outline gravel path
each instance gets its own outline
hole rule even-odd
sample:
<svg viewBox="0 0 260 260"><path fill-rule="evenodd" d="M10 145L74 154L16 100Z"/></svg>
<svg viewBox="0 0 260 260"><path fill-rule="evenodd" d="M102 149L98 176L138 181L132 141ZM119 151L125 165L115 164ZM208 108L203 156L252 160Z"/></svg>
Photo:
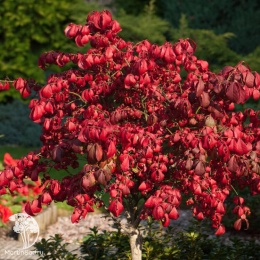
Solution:
<svg viewBox="0 0 260 260"><path fill-rule="evenodd" d="M112 231L116 231L116 229L112 227L114 223L112 219L104 214L89 213L86 218L78 223L71 224L70 217L59 217L57 222L54 224L49 226L44 234L38 237L41 238L46 238L46 239L55 234L61 234L65 242L72 243L78 242L82 241L82 238L91 232L90 228L97 227L100 232L103 230ZM171 225L174 226L176 231L179 231L188 226L192 216L190 211L180 211L180 217L178 220L172 221Z"/></svg>
<svg viewBox="0 0 260 260"><path fill-rule="evenodd" d="M46 231L46 232L39 236L39 239L44 238L48 239L49 237L54 235L57 234L61 234L65 242L69 243L73 243L81 241L83 237L90 233L92 231L89 229L97 226L101 233L102 230L113 231L116 229L112 228L113 223L113 219L109 218L104 214L94 214L92 213L87 215L85 219L82 220L78 223L71 223L70 217L68 216L64 217L58 217L58 221L54 224L49 226Z"/></svg>

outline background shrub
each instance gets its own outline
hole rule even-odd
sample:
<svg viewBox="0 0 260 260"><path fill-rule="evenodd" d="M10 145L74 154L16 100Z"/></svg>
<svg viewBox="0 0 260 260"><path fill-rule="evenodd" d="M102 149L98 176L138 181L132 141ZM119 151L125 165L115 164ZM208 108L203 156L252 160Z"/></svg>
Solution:
<svg viewBox="0 0 260 260"><path fill-rule="evenodd" d="M203 227L197 220L192 220L188 228L182 232L178 232L173 228L164 229L152 222L148 222L144 229L145 235L143 239L143 252L142 256L143 260L157 260L166 259L173 260L175 259L200 260L204 259L217 260L221 259L226 260L257 260L259 255L259 244L254 240L244 240L234 236L228 243L224 243L224 240L218 237L211 237L209 231ZM100 232L97 227L90 229L91 233L83 238L83 242L80 247L77 256L74 249L72 253L68 249L68 243L64 243L61 235L55 235L48 239L43 239L34 245L35 249L43 253L38 259L51 259L96 260L101 259L112 260L131 259L130 247L128 241L128 236L117 227L117 231L111 232L104 231Z"/></svg>
<svg viewBox="0 0 260 260"><path fill-rule="evenodd" d="M0 106L0 134L3 135L0 139L0 145L19 145L24 146L37 147L41 144L40 141L41 127L38 125L32 122L29 118L30 109L28 108L28 104L23 103L19 100L15 99L13 102L5 104L1 103Z"/></svg>

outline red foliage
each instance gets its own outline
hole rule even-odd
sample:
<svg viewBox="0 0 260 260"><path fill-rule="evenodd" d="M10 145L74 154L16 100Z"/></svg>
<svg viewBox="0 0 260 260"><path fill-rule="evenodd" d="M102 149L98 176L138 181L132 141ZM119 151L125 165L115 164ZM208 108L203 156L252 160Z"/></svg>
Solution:
<svg viewBox="0 0 260 260"><path fill-rule="evenodd" d="M41 187L41 182L38 178L38 180L32 183L27 183L25 186L24 184L20 182L20 185L16 185L14 181L13 183L9 184L10 188L9 188L12 193L14 197L21 195L27 197L29 203L30 197L35 197L42 193L42 191L44 187ZM14 177L14 173L11 169L11 167L17 167L17 166L20 162L21 161L17 159L13 159L13 158L9 153L5 153L4 156L4 161L3 159L4 165L4 166L9 169L5 171L5 175L0 172L0 178L3 183L8 183L9 180L11 182ZM6 223L9 219L9 217L13 214L10 208L5 205L6 203L5 198L4 200L0 200L0 220L4 223ZM7 192L3 184L1 187L1 192L0 194L4 194ZM43 201L50 203L46 197L45 193L41 196L45 196L45 200ZM21 203L24 208L26 204L25 202L21 202Z"/></svg>
<svg viewBox="0 0 260 260"><path fill-rule="evenodd" d="M18 161L20 160L16 159L13 159L13 158L9 153L5 153L4 156L3 162L5 166L9 165L12 166L16 166Z"/></svg>
<svg viewBox="0 0 260 260"><path fill-rule="evenodd" d="M233 67L227 66L217 74L210 71L207 61L199 60L194 54L197 45L190 39L181 39L174 44L167 42L160 47L145 40L137 44L125 41L116 34L122 29L108 11L90 13L85 25L68 24L64 34L80 47L90 43L91 47L86 53L45 52L40 56L39 65L43 70L52 63L62 67L71 61L73 68L50 76L45 86L40 86L32 81L17 79L14 84L24 97L35 91L36 97L30 101L30 119L43 126L41 140L43 144L39 152L29 154L17 162L17 166L7 166L0 176L0 187L12 190L22 184L22 180L25 176L37 181L39 173L49 168L61 169L78 168L78 159L81 155L86 159L83 168L59 181L45 175L46 185L42 195L25 208L31 214L37 213L43 204L47 204L51 201L65 201L75 207L71 222L77 222L89 212L93 211L93 204L104 205L99 191L110 193L110 203L107 209L117 217L125 211L131 215L134 220L142 219L150 216L168 226L171 219L177 219L182 193L191 195L186 204L191 205L194 215L199 219L210 218L218 236L223 234L225 229L221 222L226 210L225 200L235 184L241 188L249 186L253 195L260 193L259 161L260 147L259 112L249 108L242 112L233 112L234 104L243 104L250 98L259 99L260 75L241 63ZM239 198L234 211L244 222L250 211ZM242 221L236 221L235 228L240 229ZM181 70L188 72L186 77L181 77Z"/></svg>
<svg viewBox="0 0 260 260"><path fill-rule="evenodd" d="M0 204L0 220L4 223L8 222L9 221L9 217L14 214L12 212L8 207L7 207Z"/></svg>

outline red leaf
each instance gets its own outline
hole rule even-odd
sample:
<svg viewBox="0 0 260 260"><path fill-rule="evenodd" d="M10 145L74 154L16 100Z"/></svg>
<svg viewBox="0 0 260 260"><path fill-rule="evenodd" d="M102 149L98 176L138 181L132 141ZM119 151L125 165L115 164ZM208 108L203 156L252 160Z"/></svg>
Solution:
<svg viewBox="0 0 260 260"><path fill-rule="evenodd" d="M6 178L5 171L1 171L3 172L0 172L0 187L4 187L5 186L8 184L8 179Z"/></svg>
<svg viewBox="0 0 260 260"><path fill-rule="evenodd" d="M9 153L5 153L4 156L4 161L3 159L4 165L7 165L16 166L18 161L17 159L13 159L13 158Z"/></svg>
<svg viewBox="0 0 260 260"><path fill-rule="evenodd" d="M83 99L89 102L93 100L94 94L93 90L91 89L85 89L82 93L81 95Z"/></svg>
<svg viewBox="0 0 260 260"><path fill-rule="evenodd" d="M79 29L78 25L76 25L72 23L70 23L65 29L64 31L67 38L74 38L77 34L79 30Z"/></svg>
<svg viewBox="0 0 260 260"><path fill-rule="evenodd" d="M237 219L234 224L234 228L239 231L241 229L242 221L241 219Z"/></svg>
<svg viewBox="0 0 260 260"><path fill-rule="evenodd" d="M50 190L53 195L56 196L61 190L60 182L57 180L52 180L50 186Z"/></svg>
<svg viewBox="0 0 260 260"><path fill-rule="evenodd" d="M231 82L227 89L226 94L229 99L233 102L238 103L236 104L243 103L244 103L246 95L245 97L245 95L246 93L240 84L236 82Z"/></svg>
<svg viewBox="0 0 260 260"><path fill-rule="evenodd" d="M172 219L176 220L177 219L179 218L179 214L176 208L177 207L173 207L169 214L169 218Z"/></svg>
<svg viewBox="0 0 260 260"><path fill-rule="evenodd" d="M19 91L23 98L25 98L29 96L30 96L31 92L30 87L28 85L27 81L23 80L25 79L19 78L16 80L15 80L14 84L13 84L15 88L15 89L19 90Z"/></svg>
<svg viewBox="0 0 260 260"><path fill-rule="evenodd" d="M63 157L64 152L62 148L58 145L56 145L53 150L52 153L52 159L56 162L61 162Z"/></svg>
<svg viewBox="0 0 260 260"><path fill-rule="evenodd" d="M235 148L235 152L240 155L246 154L250 151L247 146L241 138L239 138L234 148Z"/></svg>
<svg viewBox="0 0 260 260"><path fill-rule="evenodd" d="M13 191L17 189L17 185L15 181L13 180L11 180L8 184L9 186L8 187L10 191Z"/></svg>
<svg viewBox="0 0 260 260"><path fill-rule="evenodd" d="M230 170L232 172L236 172L239 168L237 161L235 156L233 155L228 162L228 170Z"/></svg>
<svg viewBox="0 0 260 260"><path fill-rule="evenodd" d="M254 100L258 100L260 97L260 91L256 89L254 89L252 95L252 96Z"/></svg>
<svg viewBox="0 0 260 260"><path fill-rule="evenodd" d="M96 144L95 145L95 155L96 159L98 162L102 160L103 154L103 150L101 146L102 145Z"/></svg>
<svg viewBox="0 0 260 260"><path fill-rule="evenodd" d="M52 90L52 86L48 84L49 85L47 85L41 89L40 93L42 97L47 99L51 97L53 93Z"/></svg>
<svg viewBox="0 0 260 260"><path fill-rule="evenodd" d="M161 170L156 170L155 172L154 170L151 174L151 179L156 182L160 182L163 181L164 177L164 175Z"/></svg>
<svg viewBox="0 0 260 260"><path fill-rule="evenodd" d="M115 20L113 20L110 25L112 27L112 31L115 33L117 33L122 30L119 23Z"/></svg>
<svg viewBox="0 0 260 260"><path fill-rule="evenodd" d="M10 86L9 82L4 82L4 85L1 81L0 84L0 91L2 91L9 90Z"/></svg>
<svg viewBox="0 0 260 260"><path fill-rule="evenodd" d="M78 136L78 140L83 143L87 142L87 139L85 133L85 129L83 128L80 132Z"/></svg>
<svg viewBox="0 0 260 260"><path fill-rule="evenodd" d="M75 208L71 217L71 222L74 223L78 223L80 219L82 212L83 211L77 208Z"/></svg>
<svg viewBox="0 0 260 260"><path fill-rule="evenodd" d="M111 141L109 145L107 153L107 157L108 159L114 156L116 152L116 147L114 141Z"/></svg>
<svg viewBox="0 0 260 260"><path fill-rule="evenodd" d="M205 172L205 167L203 163L204 162L199 161L196 166L195 169L195 173L198 175L203 175Z"/></svg>
<svg viewBox="0 0 260 260"><path fill-rule="evenodd" d="M147 192L151 190L152 188L152 184L150 182L144 181L139 185L138 190Z"/></svg>
<svg viewBox="0 0 260 260"><path fill-rule="evenodd" d="M52 202L52 198L49 192L43 192L41 199L42 203L46 204L50 204Z"/></svg>
<svg viewBox="0 0 260 260"><path fill-rule="evenodd" d="M155 201L153 196L150 196L145 203L145 207L149 208L153 208L155 204Z"/></svg>
<svg viewBox="0 0 260 260"><path fill-rule="evenodd" d="M255 86L257 89L260 85L260 74L256 72L255 73Z"/></svg>
<svg viewBox="0 0 260 260"><path fill-rule="evenodd" d="M230 66L226 66L222 69L221 73L225 75L225 74L229 74L230 72L234 70L234 68Z"/></svg>
<svg viewBox="0 0 260 260"><path fill-rule="evenodd" d="M162 207L163 206L158 205L154 207L152 214L154 218L154 219L159 220L161 220L164 216L165 213Z"/></svg>
<svg viewBox="0 0 260 260"><path fill-rule="evenodd" d="M82 42L81 43L82 37L81 35L77 35L75 39L75 42L78 47L83 47L84 46Z"/></svg>
<svg viewBox="0 0 260 260"><path fill-rule="evenodd" d="M128 186L124 184L121 183L119 186L119 188L122 192L123 195L126 196L130 194L130 190Z"/></svg>
<svg viewBox="0 0 260 260"><path fill-rule="evenodd" d="M163 220L162 218L162 223L164 227L168 227L170 223L170 220L168 215L167 212L164 216Z"/></svg>
<svg viewBox="0 0 260 260"><path fill-rule="evenodd" d="M249 71L245 74L244 81L247 86L247 87L251 88L254 87L254 83L255 79L254 74L253 76L252 72ZM244 74L243 75L244 77Z"/></svg>
<svg viewBox="0 0 260 260"><path fill-rule="evenodd" d="M70 121L68 125L68 129L71 133L72 132L76 130L76 125L72 122Z"/></svg>
<svg viewBox="0 0 260 260"><path fill-rule="evenodd" d="M176 58L175 54L171 45L169 46L167 46L164 54L164 59L165 59L167 63L171 63L174 62L175 58Z"/></svg>
<svg viewBox="0 0 260 260"><path fill-rule="evenodd" d="M200 97L204 90L205 86L205 84L202 79L200 79L197 85L196 92L196 96L199 97Z"/></svg>
<svg viewBox="0 0 260 260"><path fill-rule="evenodd" d="M224 214L225 212L225 208L222 202L221 201L219 202L218 203L216 210L217 213Z"/></svg>
<svg viewBox="0 0 260 260"><path fill-rule="evenodd" d="M200 102L202 107L208 107L210 104L210 98L208 93L204 91L203 91L200 98Z"/></svg>
<svg viewBox="0 0 260 260"><path fill-rule="evenodd" d="M189 170L192 168L193 164L193 162L191 158L188 158L186 162L185 167L188 171Z"/></svg>
<svg viewBox="0 0 260 260"><path fill-rule="evenodd" d="M86 189L86 190L90 188L96 184L96 180L94 176L94 174L95 173L91 172L86 175L82 177L81 182L81 186Z"/></svg>
<svg viewBox="0 0 260 260"><path fill-rule="evenodd" d="M129 160L128 156L125 156L122 163L121 164L121 169L124 171L128 171L129 169Z"/></svg>
<svg viewBox="0 0 260 260"><path fill-rule="evenodd" d="M88 158L88 160L91 164L93 161L93 164L96 160L96 151L95 146L94 144L90 144L87 146L87 150L88 154L87 152Z"/></svg>
<svg viewBox="0 0 260 260"><path fill-rule="evenodd" d="M235 196L234 197L233 202L237 205L242 205L244 202L244 198L243 197Z"/></svg>
<svg viewBox="0 0 260 260"><path fill-rule="evenodd" d="M223 235L225 232L225 227L222 225L221 224L215 233L215 235L220 236L218 235Z"/></svg>
<svg viewBox="0 0 260 260"><path fill-rule="evenodd" d="M43 105L35 105L32 109L30 113L30 117L32 121L37 122L41 119L43 115L45 110L44 109Z"/></svg>
<svg viewBox="0 0 260 260"><path fill-rule="evenodd" d="M5 175L8 180L12 180L14 176L14 174L12 170L7 168L6 170L5 168Z"/></svg>
<svg viewBox="0 0 260 260"><path fill-rule="evenodd" d="M153 151L150 146L147 148L147 150L145 156L146 159L154 157L153 156Z"/></svg>
<svg viewBox="0 0 260 260"><path fill-rule="evenodd" d="M105 55L108 60L112 59L114 50L114 48L110 47L108 47L105 52Z"/></svg>
<svg viewBox="0 0 260 260"><path fill-rule="evenodd" d="M230 143L228 147L230 152L234 152L236 148L236 143L235 139L231 139Z"/></svg>
<svg viewBox="0 0 260 260"><path fill-rule="evenodd" d="M173 140L174 142L178 142L181 138L179 134L180 133L175 133L174 136Z"/></svg>
<svg viewBox="0 0 260 260"><path fill-rule="evenodd" d="M102 11L99 20L100 18L99 23L100 26L102 30L103 28L103 30L106 29L107 26L109 26L112 20L112 16L110 12L107 10L103 10L105 11Z"/></svg>
<svg viewBox="0 0 260 260"><path fill-rule="evenodd" d="M94 175L95 175L97 181L101 184L105 186L107 183L108 179L105 177L107 177L104 170L102 169L98 169L100 170L96 171Z"/></svg>
<svg viewBox="0 0 260 260"><path fill-rule="evenodd" d="M204 218L204 214L201 212L199 212L196 216L197 219L199 220L203 220Z"/></svg>
<svg viewBox="0 0 260 260"><path fill-rule="evenodd" d="M54 110L53 106L51 102L47 102L44 108L45 112L52 114L53 114Z"/></svg>
<svg viewBox="0 0 260 260"><path fill-rule="evenodd" d="M117 200L113 200L110 204L108 208L109 211L113 213L113 215L117 217L123 212L124 208L123 204Z"/></svg>
<svg viewBox="0 0 260 260"><path fill-rule="evenodd" d="M25 212L29 215L30 215L34 216L35 214L36 212L36 214L42 211L41 202L39 199L34 199L31 203L31 205L28 201L25 206Z"/></svg>

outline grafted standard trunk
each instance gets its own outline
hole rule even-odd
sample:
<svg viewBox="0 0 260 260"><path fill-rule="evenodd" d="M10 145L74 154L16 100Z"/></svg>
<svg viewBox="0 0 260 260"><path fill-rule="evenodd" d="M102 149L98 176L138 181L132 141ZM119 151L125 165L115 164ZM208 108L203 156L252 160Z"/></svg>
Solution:
<svg viewBox="0 0 260 260"><path fill-rule="evenodd" d="M131 249L132 260L141 260L142 258L142 235L138 229L137 228L133 228L130 233L129 235L130 239L130 243Z"/></svg>

